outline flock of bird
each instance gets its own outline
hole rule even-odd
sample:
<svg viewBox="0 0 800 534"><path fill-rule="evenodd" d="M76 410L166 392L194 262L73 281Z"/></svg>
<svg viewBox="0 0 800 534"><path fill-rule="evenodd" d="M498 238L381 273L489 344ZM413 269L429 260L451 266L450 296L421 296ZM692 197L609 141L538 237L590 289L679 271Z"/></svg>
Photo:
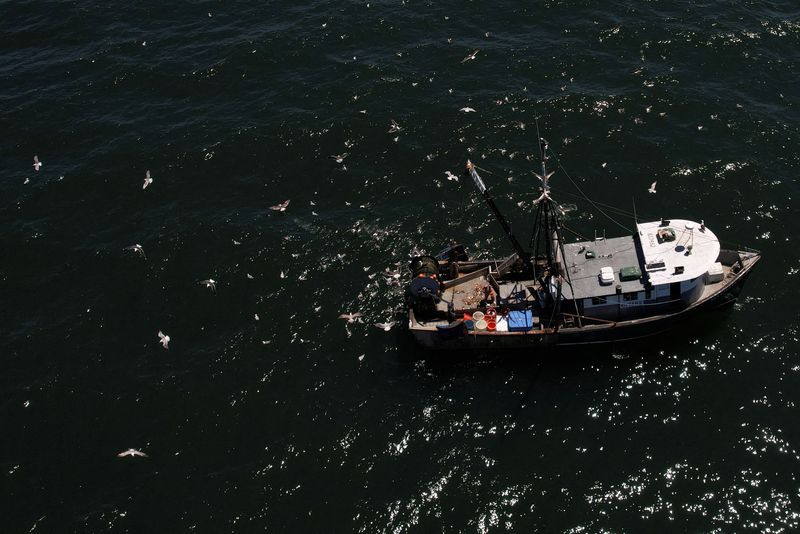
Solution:
<svg viewBox="0 0 800 534"><path fill-rule="evenodd" d="M147 259L143 246L139 243L122 248L125 251L129 251L136 254L142 258ZM216 282L212 277L198 282L201 285L210 290L212 294L216 295L217 291ZM170 336L165 334L159 330L157 334L160 343L164 349L169 349ZM358 312L353 313L341 314L339 318L346 319L348 323L353 323L363 315ZM290 204L290 200L286 200L276 205L270 206L271 211L285 212ZM154 182L153 178L149 170L146 171L142 189L144 190ZM383 323L375 323L375 326L380 328L385 331L389 331L396 323L393 321ZM340 155L335 155L329 156L338 163L342 163L348 154L345 153ZM402 128L392 119L391 124L390 132L400 131ZM34 168L37 172L42 165L37 156L34 156ZM394 280L399 279L400 274L399 271L395 273L388 273L386 276ZM448 179L458 178L448 172ZM119 456L126 456L129 451L119 454ZM248 274L247 277L252 280L252 275ZM281 278L285 277L282 270ZM254 316L258 321L258 314Z"/></svg>
<svg viewBox="0 0 800 534"><path fill-rule="evenodd" d="M123 251L128 251L146 260L147 256L142 245L137 243L123 248ZM119 458L130 457L149 457L143 452L132 448L117 454ZM217 295L217 282L212 277L198 282L201 285L210 290L212 294ZM165 350L169 350L170 336L159 330L157 336L160 344ZM341 314L339 317L345 319L350 323L358 322L362 316L360 312ZM270 206L271 211L285 212L290 203L288 199L276 205ZM142 189L146 190L154 181L151 172L146 170ZM393 321L383 323L375 323L376 327L388 332L397 323ZM331 156L336 162L341 164L347 156L347 152L343 154ZM43 164L38 157L34 155L34 170L39 171ZM399 271L387 273L387 277L393 280L399 280L400 275ZM399 131L403 129L393 120L391 131ZM253 275L247 274L248 279L253 279ZM259 315L255 314L255 320L259 321ZM285 277L282 270L281 278Z"/></svg>
<svg viewBox="0 0 800 534"><path fill-rule="evenodd" d="M344 320L349 324L360 322L363 314L359 312L340 313L339 318ZM125 251L129 251L139 256L143 259L147 259L143 246L139 243L122 248ZM143 452L132 448L117 454L119 458L130 457L149 457ZM212 278L199 281L199 284L210 290L213 295L217 292L216 281ZM159 342L165 350L169 350L170 336L159 330L157 334ZM392 118L387 133L392 134L399 133L404 128ZM344 153L330 156L336 163L342 165L343 170L347 170L344 161L349 153ZM286 212L291 200L286 200L269 208L278 212ZM374 326L388 332L395 325L397 321L387 321L389 322L374 323ZM151 172L147 169L141 190L146 190L154 181ZM399 282L400 272L385 272L388 282ZM464 58L460 63L465 63L476 59L480 50L476 49ZM38 156L34 154L33 161L33 168L35 172L39 172L43 165ZM459 181L458 176L448 170L443 173L448 181ZM465 106L458 110L464 113L472 113L477 112L473 107ZM656 182L653 182L648 191L651 195L656 193ZM29 184L29 178L25 178L24 184ZM247 278L252 279L252 275L248 274ZM260 319L256 313L255 320ZM396 136L395 141L399 140Z"/></svg>

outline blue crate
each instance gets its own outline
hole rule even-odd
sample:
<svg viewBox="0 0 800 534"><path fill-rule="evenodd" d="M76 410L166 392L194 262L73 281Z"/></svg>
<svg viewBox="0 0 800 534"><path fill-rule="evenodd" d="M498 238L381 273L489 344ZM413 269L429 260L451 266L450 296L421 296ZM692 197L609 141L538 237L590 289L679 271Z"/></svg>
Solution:
<svg viewBox="0 0 800 534"><path fill-rule="evenodd" d="M508 315L508 329L512 332L518 332L531 330L533 326L533 320L532 311L528 310L522 311L510 311Z"/></svg>

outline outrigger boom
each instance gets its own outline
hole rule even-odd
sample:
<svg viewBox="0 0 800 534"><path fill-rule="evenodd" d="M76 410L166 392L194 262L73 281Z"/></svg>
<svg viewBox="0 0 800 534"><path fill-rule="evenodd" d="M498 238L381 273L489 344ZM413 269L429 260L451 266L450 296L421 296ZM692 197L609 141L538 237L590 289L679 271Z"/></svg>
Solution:
<svg viewBox="0 0 800 534"><path fill-rule="evenodd" d="M530 263L530 253L525 250L516 238L513 233L510 225L506 219L499 210L484 183L478 174L473 163L467 159L466 167L466 171L472 178L482 195L487 204L490 208L502 227L504 232L511 242L513 248L519 258L526 265Z"/></svg>

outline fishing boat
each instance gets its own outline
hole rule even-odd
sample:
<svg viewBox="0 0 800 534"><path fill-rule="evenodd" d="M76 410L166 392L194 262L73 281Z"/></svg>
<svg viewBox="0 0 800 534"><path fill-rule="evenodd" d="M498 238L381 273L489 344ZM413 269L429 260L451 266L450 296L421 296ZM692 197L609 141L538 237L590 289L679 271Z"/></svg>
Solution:
<svg viewBox="0 0 800 534"><path fill-rule="evenodd" d="M405 289L409 331L422 346L438 349L507 349L597 344L636 339L665 332L708 311L734 303L761 254L746 247L723 248L716 234L701 221L668 218L640 223L634 215L629 234L619 237L598 237L567 243L564 238L564 209L553 199L547 163L552 154L545 139L539 138L541 166L538 199L534 202L535 216L529 247L524 249L497 206L473 163L467 160L465 174L470 176L513 247L512 255L490 260L471 260L463 244L451 246L434 255L416 255L410 258L411 277Z"/></svg>

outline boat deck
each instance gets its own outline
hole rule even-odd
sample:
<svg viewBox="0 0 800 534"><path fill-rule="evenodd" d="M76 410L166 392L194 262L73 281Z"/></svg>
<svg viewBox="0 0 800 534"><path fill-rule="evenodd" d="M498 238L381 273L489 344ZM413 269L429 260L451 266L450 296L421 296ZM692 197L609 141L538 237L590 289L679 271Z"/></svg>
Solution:
<svg viewBox="0 0 800 534"><path fill-rule="evenodd" d="M484 298L486 288L494 289L498 298L498 305L514 308L528 307L536 301L534 289L536 282L532 280L514 281L504 281L491 283L489 275L480 276L452 286L443 291L442 300L439 304L439 310L446 312L448 308L448 303L452 304L453 309L456 313L476 310Z"/></svg>
<svg viewBox="0 0 800 534"><path fill-rule="evenodd" d="M451 325L446 318L450 302L456 316L477 310L484 297L484 287L495 287L499 297L499 306L508 307L530 308L536 303L535 286L536 282L532 280L512 281L495 281L488 268L458 277L454 280L448 281L437 309L442 312L440 318L422 322L418 321L410 311L409 318L409 326L412 331L434 331ZM706 302L723 297L721 305L735 298L735 290L731 299L725 300L723 295L732 289L760 258L759 254L740 253L742 257L742 264L738 266L732 261L723 261L723 279L718 282L704 284L702 291L695 302L686 308L687 310L704 305ZM659 320L664 314L619 322L609 321L604 324L594 324L576 328L564 324L559 331L567 336L572 331L601 331L615 325L645 323ZM501 336L555 333L553 329L545 329L538 325L526 332L488 331L470 331L469 336Z"/></svg>

